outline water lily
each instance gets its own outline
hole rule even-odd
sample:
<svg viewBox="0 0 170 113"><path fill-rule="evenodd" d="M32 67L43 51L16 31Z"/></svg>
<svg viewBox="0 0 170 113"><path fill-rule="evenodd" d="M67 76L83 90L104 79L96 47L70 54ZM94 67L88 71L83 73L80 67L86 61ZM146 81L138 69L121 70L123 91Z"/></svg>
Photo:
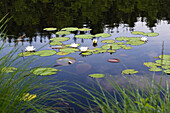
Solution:
<svg viewBox="0 0 170 113"><path fill-rule="evenodd" d="M34 46L28 46L24 49L28 52L32 52L36 50L35 49Z"/></svg>
<svg viewBox="0 0 170 113"><path fill-rule="evenodd" d="M141 40L142 41L146 42L147 40L147 38L146 37L142 37Z"/></svg>
<svg viewBox="0 0 170 113"><path fill-rule="evenodd" d="M97 39L93 39L93 43L97 43Z"/></svg>
<svg viewBox="0 0 170 113"><path fill-rule="evenodd" d="M69 46L72 47L78 47L78 44L74 43L73 43Z"/></svg>
<svg viewBox="0 0 170 113"><path fill-rule="evenodd" d="M88 47L80 47L80 51L83 52L87 51Z"/></svg>

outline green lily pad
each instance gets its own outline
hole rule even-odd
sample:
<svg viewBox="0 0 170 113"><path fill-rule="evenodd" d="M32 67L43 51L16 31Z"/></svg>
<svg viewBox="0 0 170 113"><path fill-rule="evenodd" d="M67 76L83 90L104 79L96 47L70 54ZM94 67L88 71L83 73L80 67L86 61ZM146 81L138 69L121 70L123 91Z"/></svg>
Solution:
<svg viewBox="0 0 170 113"><path fill-rule="evenodd" d="M101 49L103 50L99 50L96 52L103 53L107 52L107 50L105 50Z"/></svg>
<svg viewBox="0 0 170 113"><path fill-rule="evenodd" d="M87 55L92 55L92 53L90 52L83 52L80 54L84 55L89 56Z"/></svg>
<svg viewBox="0 0 170 113"><path fill-rule="evenodd" d="M143 35L145 33L141 31L135 31L130 33L133 33L131 34L138 35Z"/></svg>
<svg viewBox="0 0 170 113"><path fill-rule="evenodd" d="M123 42L115 42L119 45L125 45L125 43Z"/></svg>
<svg viewBox="0 0 170 113"><path fill-rule="evenodd" d="M63 52L58 52L57 55L67 55L71 53Z"/></svg>
<svg viewBox="0 0 170 113"><path fill-rule="evenodd" d="M92 50L102 50L102 48L95 48Z"/></svg>
<svg viewBox="0 0 170 113"><path fill-rule="evenodd" d="M19 56L30 56L34 55L34 52L22 52L17 55Z"/></svg>
<svg viewBox="0 0 170 113"><path fill-rule="evenodd" d="M15 67L3 67L1 70L1 72L7 73L16 71L18 69Z"/></svg>
<svg viewBox="0 0 170 113"><path fill-rule="evenodd" d="M170 61L168 60L156 60L155 62L159 64L168 65L170 65Z"/></svg>
<svg viewBox="0 0 170 113"><path fill-rule="evenodd" d="M160 64L152 62L144 62L144 65L148 67L152 67L153 69L153 67L162 66Z"/></svg>
<svg viewBox="0 0 170 113"><path fill-rule="evenodd" d="M166 69L168 70L164 70L165 73L170 74L170 69Z"/></svg>
<svg viewBox="0 0 170 113"><path fill-rule="evenodd" d="M115 40L111 39L109 40L103 40L100 42L105 43L115 43Z"/></svg>
<svg viewBox="0 0 170 113"><path fill-rule="evenodd" d="M60 49L59 48L60 52L69 53L76 53L74 52L79 51L79 49L75 48L62 48L64 49Z"/></svg>
<svg viewBox="0 0 170 113"><path fill-rule="evenodd" d="M132 49L132 47L131 46L121 45L122 48L127 50L128 49Z"/></svg>
<svg viewBox="0 0 170 113"><path fill-rule="evenodd" d="M130 39L127 37L117 37L116 40L119 41L128 41Z"/></svg>
<svg viewBox="0 0 170 113"><path fill-rule="evenodd" d="M162 69L155 67L153 67L148 70L150 71L156 71L154 72L162 71Z"/></svg>
<svg viewBox="0 0 170 113"><path fill-rule="evenodd" d="M164 65L166 66L160 66L164 69L170 69L170 65Z"/></svg>
<svg viewBox="0 0 170 113"><path fill-rule="evenodd" d="M123 70L122 73L123 74L134 74L139 72L134 69L125 69L127 70Z"/></svg>
<svg viewBox="0 0 170 113"><path fill-rule="evenodd" d="M51 56L57 53L56 52L55 50L40 50L42 51L38 51L34 53L34 55L47 56Z"/></svg>
<svg viewBox="0 0 170 113"><path fill-rule="evenodd" d="M145 33L142 35L151 37L155 36L158 36L160 34L156 33Z"/></svg>
<svg viewBox="0 0 170 113"><path fill-rule="evenodd" d="M53 68L45 68L39 67L41 68L35 68L30 71L32 73L36 75L51 75L56 74L57 70L58 71L60 70Z"/></svg>
<svg viewBox="0 0 170 113"><path fill-rule="evenodd" d="M76 38L85 39L91 39L95 36L93 35L88 35L82 34L84 35L75 35Z"/></svg>
<svg viewBox="0 0 170 113"><path fill-rule="evenodd" d="M76 27L66 27L68 28L63 28L60 30L65 31L71 31L69 32L73 31L77 31L79 29Z"/></svg>
<svg viewBox="0 0 170 113"><path fill-rule="evenodd" d="M115 43L111 44L107 44L102 46L102 49L112 49L116 50L121 48L121 45L119 45Z"/></svg>
<svg viewBox="0 0 170 113"><path fill-rule="evenodd" d="M67 41L71 38L67 37L58 37L54 38L51 38L50 40L58 42L61 41Z"/></svg>
<svg viewBox="0 0 170 113"><path fill-rule="evenodd" d="M100 34L96 34L95 37L99 37L106 38L111 36L111 34L105 33L98 33Z"/></svg>
<svg viewBox="0 0 170 113"><path fill-rule="evenodd" d="M170 55L160 55L159 58L165 60L170 60Z"/></svg>
<svg viewBox="0 0 170 113"><path fill-rule="evenodd" d="M54 42L50 42L50 45L54 46L57 45L63 45L63 43L58 41L52 41Z"/></svg>
<svg viewBox="0 0 170 113"><path fill-rule="evenodd" d="M56 62L61 65L64 66L65 66L75 63L76 59L72 57L60 57L62 58L58 58Z"/></svg>
<svg viewBox="0 0 170 113"><path fill-rule="evenodd" d="M134 45L141 45L146 43L143 41L129 41L125 44Z"/></svg>
<svg viewBox="0 0 170 113"><path fill-rule="evenodd" d="M87 52L93 52L97 50L92 49L88 49Z"/></svg>
<svg viewBox="0 0 170 113"><path fill-rule="evenodd" d="M80 28L77 30L82 31L89 31L93 29L85 28Z"/></svg>
<svg viewBox="0 0 170 113"><path fill-rule="evenodd" d="M102 74L89 74L91 75L87 75L93 78L102 78L106 75Z"/></svg>
<svg viewBox="0 0 170 113"><path fill-rule="evenodd" d="M58 29L56 28L45 28L42 30L49 31L54 31Z"/></svg>
<svg viewBox="0 0 170 113"><path fill-rule="evenodd" d="M69 35L71 33L68 31L59 31L55 33L58 35Z"/></svg>
<svg viewBox="0 0 170 113"><path fill-rule="evenodd" d="M112 53L116 52L116 50L109 50L106 52Z"/></svg>

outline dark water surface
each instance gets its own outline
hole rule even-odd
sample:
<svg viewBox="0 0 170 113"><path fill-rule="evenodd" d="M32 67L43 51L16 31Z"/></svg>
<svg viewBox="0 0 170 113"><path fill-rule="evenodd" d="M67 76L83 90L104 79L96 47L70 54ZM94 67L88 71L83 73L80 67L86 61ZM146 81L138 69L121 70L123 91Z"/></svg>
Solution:
<svg viewBox="0 0 170 113"><path fill-rule="evenodd" d="M0 2L1 11L0 9L0 17L2 17L7 13L9 13L8 17L13 16L13 17L8 23L7 29L9 35L5 43L8 47L3 50L4 53L14 47L19 47L18 53L25 51L25 47L31 45L37 49L43 46L45 46L39 50L51 50L49 43L50 38L56 37L55 32L47 32L43 31L43 28L50 27L55 27L59 30L65 27L76 27L80 28L85 27L92 29L90 34L103 33L110 33L112 37L106 38L99 38L97 47L101 47L102 44L101 41L107 39L114 39L117 37L123 36L127 37L142 36L140 35L132 35L131 33L132 31L155 32L159 33L159 36L153 37L148 37L148 41L146 44L137 46L132 46L132 49L128 50L122 50L124 49L117 50L117 52L112 54L108 53L104 53L89 55L91 56L82 57L79 52L73 53L65 56L76 58L76 62L74 64L67 66L57 67L55 68L64 70L59 72L55 75L58 80L78 81L87 84L91 85L94 80L87 75L95 73L100 73L117 77L118 79L122 79L121 75L121 71L128 68L134 69L140 71L135 75L142 76L146 74L152 75L152 72L149 72L147 67L142 64L145 62L153 62L157 59L152 58L161 55L162 49L162 42L164 41L164 54L170 54L170 23L169 25L170 17L170 0L100 0L41 0L16 0L11 2L10 0L4 0ZM35 67L44 62L43 66L51 65L57 65L56 60L59 58L64 56L53 55L48 57L36 57L40 58L29 67L31 68ZM73 33L66 36L71 38L70 40L62 43L69 44L74 42L79 43L83 46L86 46L90 48L95 48L91 39L75 39ZM106 60L111 58L115 58L120 59L121 63L111 63ZM20 42L16 42L17 38L23 34L26 34L26 37ZM111 90L107 83L103 82L101 78L100 82L106 89ZM156 72L157 80L162 72ZM26 57L20 59L21 61L26 59Z"/></svg>

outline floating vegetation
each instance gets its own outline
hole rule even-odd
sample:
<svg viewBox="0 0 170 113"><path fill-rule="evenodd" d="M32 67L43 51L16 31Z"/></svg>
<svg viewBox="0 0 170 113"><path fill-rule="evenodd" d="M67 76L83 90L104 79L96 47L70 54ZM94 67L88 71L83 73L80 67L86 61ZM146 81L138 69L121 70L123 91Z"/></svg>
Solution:
<svg viewBox="0 0 170 113"><path fill-rule="evenodd" d="M144 62L144 65L148 67L152 67L153 69L153 67L162 66L160 64L152 62Z"/></svg>
<svg viewBox="0 0 170 113"><path fill-rule="evenodd" d="M111 58L108 60L107 61L112 63L116 63L120 62L120 60L115 58Z"/></svg>
<svg viewBox="0 0 170 113"><path fill-rule="evenodd" d="M56 62L61 65L64 66L65 66L75 63L76 59L72 57L60 57L62 58L58 58L58 60Z"/></svg>
<svg viewBox="0 0 170 113"><path fill-rule="evenodd" d="M155 71L156 72L161 71L163 70L157 67L153 67L148 70L150 71Z"/></svg>
<svg viewBox="0 0 170 113"><path fill-rule="evenodd" d="M170 74L170 69L166 69L168 70L164 70L165 73Z"/></svg>
<svg viewBox="0 0 170 113"><path fill-rule="evenodd" d="M56 28L50 27L52 28L45 28L42 30L49 31L54 31L58 29Z"/></svg>
<svg viewBox="0 0 170 113"><path fill-rule="evenodd" d="M34 55L34 52L22 52L17 55L23 57L26 56L30 56Z"/></svg>
<svg viewBox="0 0 170 113"><path fill-rule="evenodd" d="M3 67L1 70L1 72L8 73L16 71L18 69L15 67Z"/></svg>
<svg viewBox="0 0 170 113"><path fill-rule="evenodd" d="M129 41L125 44L134 45L141 45L146 43L143 41L136 41L130 40L132 41Z"/></svg>
<svg viewBox="0 0 170 113"><path fill-rule="evenodd" d="M82 31L91 31L93 29L85 28L80 28L77 30Z"/></svg>
<svg viewBox="0 0 170 113"><path fill-rule="evenodd" d="M73 44L67 45L68 46L75 48L81 45L81 44L76 43L78 44L75 43L71 43Z"/></svg>
<svg viewBox="0 0 170 113"><path fill-rule="evenodd" d="M139 72L134 69L125 69L127 70L123 70L122 73L123 74L135 74Z"/></svg>
<svg viewBox="0 0 170 113"><path fill-rule="evenodd" d="M108 50L107 52L111 53L115 53L117 51L115 50Z"/></svg>
<svg viewBox="0 0 170 113"><path fill-rule="evenodd" d="M93 35L87 35L84 34L80 35L75 35L76 38L85 39L91 39L95 36Z"/></svg>
<svg viewBox="0 0 170 113"><path fill-rule="evenodd" d="M60 55L67 55L71 53L66 52L59 52L55 54Z"/></svg>
<svg viewBox="0 0 170 113"><path fill-rule="evenodd" d="M145 33L141 31L135 31L130 33L133 33L131 34L138 35L143 35Z"/></svg>
<svg viewBox="0 0 170 113"><path fill-rule="evenodd" d="M111 44L107 44L102 46L102 49L111 49L112 51L112 49L116 50L121 48L121 45L119 45L115 43Z"/></svg>
<svg viewBox="0 0 170 113"><path fill-rule="evenodd" d="M109 40L103 40L100 42L105 43L115 43L115 40L111 39Z"/></svg>
<svg viewBox="0 0 170 113"><path fill-rule="evenodd" d="M64 49L59 49L60 52L69 53L76 53L74 52L79 51L79 49L75 48L62 48Z"/></svg>
<svg viewBox="0 0 170 113"><path fill-rule="evenodd" d="M105 33L98 33L100 34L96 34L95 37L99 37L106 38L111 36L111 34Z"/></svg>
<svg viewBox="0 0 170 113"><path fill-rule="evenodd" d="M160 55L159 58L165 60L170 60L170 55Z"/></svg>
<svg viewBox="0 0 170 113"><path fill-rule="evenodd" d="M36 94L25 93L22 98L21 100L25 101L29 101L32 100L37 97Z"/></svg>
<svg viewBox="0 0 170 113"><path fill-rule="evenodd" d="M57 37L55 38L51 38L50 40L58 42L63 41L67 41L71 38L67 37Z"/></svg>
<svg viewBox="0 0 170 113"><path fill-rule="evenodd" d="M145 33L142 35L150 37L158 36L160 34L156 33Z"/></svg>
<svg viewBox="0 0 170 113"><path fill-rule="evenodd" d="M53 68L45 68L39 67L41 68L35 68L30 71L32 73L36 75L51 75L56 74L57 70L58 71L60 70Z"/></svg>
<svg viewBox="0 0 170 113"><path fill-rule="evenodd" d="M133 49L132 48L131 46L121 45L122 49L127 49L125 50L129 49Z"/></svg>
<svg viewBox="0 0 170 113"><path fill-rule="evenodd" d="M91 75L87 75L93 78L102 78L106 75L102 74L89 74Z"/></svg>
<svg viewBox="0 0 170 113"><path fill-rule="evenodd" d="M63 43L58 41L54 41L49 44L53 46L58 45L63 45Z"/></svg>
<svg viewBox="0 0 170 113"><path fill-rule="evenodd" d="M90 52L83 52L80 54L84 55L89 56L87 55L92 55L92 53Z"/></svg>
<svg viewBox="0 0 170 113"><path fill-rule="evenodd" d="M116 40L119 41L140 41L142 39L139 37L117 37Z"/></svg>
<svg viewBox="0 0 170 113"><path fill-rule="evenodd" d="M55 50L40 50L42 51L38 51L34 53L34 55L45 56L51 56L57 53L56 52Z"/></svg>
<svg viewBox="0 0 170 113"><path fill-rule="evenodd" d="M66 31L59 31L55 33L58 35L68 35L72 32Z"/></svg>
<svg viewBox="0 0 170 113"><path fill-rule="evenodd" d="M68 28L63 28L60 30L65 31L71 31L69 32L73 31L77 31L79 29L76 27L66 27Z"/></svg>

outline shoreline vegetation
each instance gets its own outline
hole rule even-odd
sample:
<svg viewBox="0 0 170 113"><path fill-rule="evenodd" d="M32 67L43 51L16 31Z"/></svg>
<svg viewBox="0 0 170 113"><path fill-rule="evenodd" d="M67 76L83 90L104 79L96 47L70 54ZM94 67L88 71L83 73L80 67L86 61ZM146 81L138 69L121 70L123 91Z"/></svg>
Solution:
<svg viewBox="0 0 170 113"><path fill-rule="evenodd" d="M168 113L170 110L170 99L168 75L160 75L159 80L155 80L156 77L153 71L153 75L145 79L140 80L140 78L136 80L136 84L132 84L133 79L129 79L129 78L123 75L121 76L128 82L119 81L122 85L118 84L114 77L105 78L107 83L109 83L113 90L110 92L105 89L101 86L100 82L97 78L95 84L99 88L88 86L78 82L73 82L74 86L69 87L79 91L82 93L68 92L62 88L69 86L65 86L66 81L58 81L53 82L51 77L47 76L40 78L28 72L29 65L36 60L33 56L31 58L22 62L15 62L20 58L15 56L16 48L6 54L0 57L0 112L3 113L33 112L42 113L50 113L69 112L67 113L75 112L76 108L69 105L71 104L80 108L85 112L98 113L148 113L152 112L157 113ZM6 35L6 24L9 20L6 16L0 20L1 26L1 41ZM85 104L78 100L76 97L84 98L87 104ZM0 55L2 54L1 52L5 47L3 43L0 47ZM15 65L16 68L12 67ZM137 81L139 80L141 84ZM164 86L161 85L164 84Z"/></svg>

